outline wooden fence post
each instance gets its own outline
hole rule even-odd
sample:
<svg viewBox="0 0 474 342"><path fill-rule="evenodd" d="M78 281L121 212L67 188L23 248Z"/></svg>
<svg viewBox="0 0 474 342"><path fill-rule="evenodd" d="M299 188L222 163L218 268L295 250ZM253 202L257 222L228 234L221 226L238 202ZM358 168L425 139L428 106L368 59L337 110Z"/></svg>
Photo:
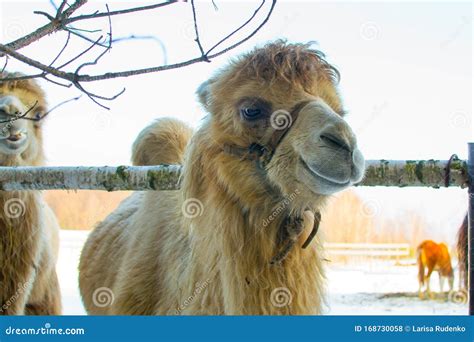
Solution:
<svg viewBox="0 0 474 342"><path fill-rule="evenodd" d="M474 142L470 142L472 143L468 143L468 174L469 180L468 195L469 193L468 200L469 201L468 208L468 262L469 268L468 277L469 299L469 315L474 315L474 288L473 284L474 276L474 211Z"/></svg>

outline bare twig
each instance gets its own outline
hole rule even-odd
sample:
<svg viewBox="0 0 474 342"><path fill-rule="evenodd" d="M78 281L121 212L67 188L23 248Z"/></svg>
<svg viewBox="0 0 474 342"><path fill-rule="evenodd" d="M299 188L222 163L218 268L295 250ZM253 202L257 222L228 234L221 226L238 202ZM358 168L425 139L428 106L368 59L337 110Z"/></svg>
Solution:
<svg viewBox="0 0 474 342"><path fill-rule="evenodd" d="M216 48L224 42L229 39L238 32L250 23L256 16L263 6L265 2L264 0L263 0L260 5L255 11L251 17L244 23L235 30L221 40L212 47L206 52L207 55Z"/></svg>
<svg viewBox="0 0 474 342"><path fill-rule="evenodd" d="M52 21L56 20L56 18L47 13L43 11L35 11L32 13L45 16L48 20Z"/></svg>
<svg viewBox="0 0 474 342"><path fill-rule="evenodd" d="M60 17L64 8L64 7L67 3L67 0L63 0L60 5L58 9L57 8L56 20L60 20L61 19Z"/></svg>
<svg viewBox="0 0 474 342"><path fill-rule="evenodd" d="M48 75L42 75L42 78L46 80L47 81L62 87L69 88L72 86L72 83L67 83L69 84L62 83L51 79L46 76Z"/></svg>
<svg viewBox="0 0 474 342"><path fill-rule="evenodd" d="M214 58L223 54L239 46L250 39L268 22L276 4L276 0L272 0L271 8L270 9L266 17L256 29L244 38L242 39L238 42L218 52L208 56L210 58ZM239 28L238 28L235 32L241 29ZM254 17L253 15L252 18Z"/></svg>
<svg viewBox="0 0 474 342"><path fill-rule="evenodd" d="M68 103L79 100L80 99L82 95L80 95L73 98L63 101L58 104L54 106L40 117L30 118L25 118L27 119L35 121L39 121L42 120L52 112L58 108Z"/></svg>
<svg viewBox="0 0 474 342"><path fill-rule="evenodd" d="M53 8L57 11L58 9L58 7L53 0L49 0L49 2Z"/></svg>
<svg viewBox="0 0 474 342"><path fill-rule="evenodd" d="M76 0L71 6L67 7L67 1L62 1L54 16L41 12L36 13L45 15L51 22L28 35L8 44L0 44L0 56L10 56L41 71L40 73L30 75L0 78L0 81L34 78L42 78L48 81L65 86L71 86L62 84L47 77L51 75L58 79L66 80L83 92L93 101L102 107L107 108L98 100L112 100L123 94L125 88L113 96L104 96L93 93L85 89L82 83L117 78L121 78L179 68L202 62L207 62L233 49L252 38L268 21L275 7L276 0L272 0L268 13L262 22L249 34L235 43L216 52L218 48L252 22L265 4L266 0L262 1L249 19L206 51L201 42L199 34L198 20L194 0L190 0L197 44L200 52L200 56L172 64L166 64L166 49L161 44L165 57L165 64L146 68L121 71L109 71L105 73L93 75L86 74L81 71L86 67L98 64L101 59L112 47L113 42L139 37L132 35L127 38L113 39L111 17L115 15L119 15L158 8L177 2L178 1L170 1L152 5L115 11L110 11L108 7L106 12L96 12L86 15L71 16L77 9L87 2L87 0ZM48 65L20 53L16 50L42 38L47 34L61 30L68 32L68 37L65 44L53 61ZM67 26L72 23L102 17L108 17L109 27L108 39L101 43L102 36L97 39L92 39L86 34L98 32L97 30L88 30ZM77 36L91 43L89 47L71 59L56 68L54 64L67 48L71 35ZM78 60L95 47L103 48L102 52L92 61L82 63L73 71L68 71L64 68Z"/></svg>
<svg viewBox="0 0 474 342"><path fill-rule="evenodd" d="M3 115L9 116L12 118L6 120L0 121L0 123L10 123L20 119L30 119L25 117L37 106L38 102L39 101L35 101L35 103L26 110L25 113L17 113L14 115L9 113L3 112L5 111L0 111Z"/></svg>
<svg viewBox="0 0 474 342"><path fill-rule="evenodd" d="M19 53L5 45L0 44L0 52L3 52L16 59L27 64L54 76L68 80L73 76L73 74L64 72L57 69L44 64L33 59L23 55ZM10 78L0 79L0 81L10 80L17 79L23 79L40 77L44 74L41 74L29 76L24 76L26 77L21 76L17 78Z"/></svg>
<svg viewBox="0 0 474 342"><path fill-rule="evenodd" d="M166 65L168 64L168 55L166 47L162 41L157 37L149 35L136 35L132 34L132 35L126 37L122 37L114 38L112 42L113 44L133 40L151 40L157 43L162 51L163 57L163 64Z"/></svg>
<svg viewBox="0 0 474 342"><path fill-rule="evenodd" d="M69 26L68 28L71 30L84 32L89 33L95 33L102 32L102 30L98 29L91 30L85 29L74 27Z"/></svg>
<svg viewBox="0 0 474 342"><path fill-rule="evenodd" d="M62 8L58 8L56 15L54 17L44 12L37 11L34 13L45 15L51 22L45 25L33 32L6 45L12 50L17 50L29 45L54 32L64 29L65 26L71 23L84 20L95 19L102 17L113 16L154 9L169 5L177 2L176 0L172 0L162 3L146 6L139 7L116 11L99 13L97 12L87 15L81 15L74 17L70 17L77 9L86 4L88 0L77 0L64 11L60 12ZM1 51L0 57L3 57L5 51Z"/></svg>
<svg viewBox="0 0 474 342"><path fill-rule="evenodd" d="M63 21L73 14L76 10L85 4L88 0L76 0L68 9L63 12L62 16L62 20L55 20L41 27L33 32L10 43L6 45L11 51L15 51L31 44L52 33L61 29L63 25ZM0 57L3 57L7 52L2 50L0 53Z"/></svg>
<svg viewBox="0 0 474 342"><path fill-rule="evenodd" d="M49 65L51 67L55 63L65 50L67 47L69 43L71 34L72 33L68 32L67 38L65 43L61 50L60 51L57 55Z"/></svg>
<svg viewBox="0 0 474 342"><path fill-rule="evenodd" d="M196 10L194 2L194 0L191 0L191 4L193 16L194 29L195 33L195 40L197 44L201 54L201 58L202 56L204 58L206 62L210 62L207 58L207 57L206 53L205 53L200 40L199 33L198 25L197 20Z"/></svg>
<svg viewBox="0 0 474 342"><path fill-rule="evenodd" d="M91 45L86 49L71 59L60 66L59 65L58 69L61 69L73 62L81 57L97 45L103 46L99 44L100 40L102 40L103 36L101 36L94 41L92 41L92 45ZM104 47L106 47L105 45Z"/></svg>
<svg viewBox="0 0 474 342"><path fill-rule="evenodd" d="M49 110L40 116L38 117L36 116L32 118L26 116L37 106L38 101L35 102L25 113L21 114L14 115L1 111L3 114L12 117L11 119L0 121L0 123L10 123L17 120L22 119L26 120L35 121L37 122L42 120L48 115L55 110L64 105L73 101L76 101L81 98L82 94L73 98L63 101L58 104L54 106Z"/></svg>
<svg viewBox="0 0 474 342"><path fill-rule="evenodd" d="M73 81L73 83L76 87L87 95L93 102L102 107L106 109L111 109L98 101L99 100L103 100L110 101L115 99L121 95L125 92L125 88L124 88L114 96L108 97L102 96L91 92L86 90L78 81ZM109 52L112 47L113 38L111 17L109 15L108 20L109 22L108 45L98 56L94 61L81 64L75 71L75 75L79 74L81 69L87 66L96 65L101 58L108 52ZM108 5L106 5L107 11L109 11Z"/></svg>
<svg viewBox="0 0 474 342"><path fill-rule="evenodd" d="M8 64L8 62L9 56L5 56L5 61L4 65L0 71L0 74L4 72Z"/></svg>
<svg viewBox="0 0 474 342"><path fill-rule="evenodd" d="M77 32L75 32L79 29L70 27L64 27L64 30L71 33L76 36L87 41L87 42L94 43L94 45L98 45L102 47L106 47L107 46L100 43L101 42L96 42L92 39L84 35Z"/></svg>
<svg viewBox="0 0 474 342"><path fill-rule="evenodd" d="M206 61L204 57L200 56L186 61L172 64L154 67L124 71L112 72L96 75L74 75L74 73L58 72L54 70L50 70L46 69L45 71L50 72L57 77L72 81L75 79L80 82L90 82L108 79L118 78L144 74L179 68L201 62ZM251 38L266 24L270 17L276 4L276 0L272 0L272 5L266 17L258 27L248 35L236 43L224 49L213 54L208 55L207 58L210 59L217 57L235 48ZM13 57L19 60L36 67L41 70L43 70L48 67L41 64L13 51L0 43L0 51L4 51ZM28 63L32 61L32 64Z"/></svg>
<svg viewBox="0 0 474 342"><path fill-rule="evenodd" d="M146 11L159 8L179 2L176 0L169 0L169 1L157 4L140 7L132 8L127 9L108 12L96 12L92 14L86 15L82 15L70 18L66 20L66 23L69 24L73 22L91 19L96 19L102 17L109 17L113 16L127 14L142 11Z"/></svg>

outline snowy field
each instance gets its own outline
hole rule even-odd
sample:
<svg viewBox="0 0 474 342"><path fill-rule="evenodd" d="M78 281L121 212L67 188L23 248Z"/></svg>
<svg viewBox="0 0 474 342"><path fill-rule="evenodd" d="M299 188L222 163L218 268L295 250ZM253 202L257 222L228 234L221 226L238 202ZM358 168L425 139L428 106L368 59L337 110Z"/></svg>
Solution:
<svg viewBox="0 0 474 342"><path fill-rule="evenodd" d="M395 266L394 262L386 263L364 265L360 267L353 267L340 265L330 267L327 273L328 285L330 292L327 314L332 315L468 315L468 309L465 296L447 298L447 293L442 294L438 293L431 299L426 298L420 299L418 296L417 265L401 266ZM434 272L431 278L431 289L436 292L439 288L438 275ZM457 289L458 281L456 278L455 283L455 289Z"/></svg>
<svg viewBox="0 0 474 342"><path fill-rule="evenodd" d="M365 264L355 265L329 264L327 274L329 295L328 306L325 314L332 315L464 315L468 313L467 304L457 303L447 298L446 294L437 296L433 299L422 299L418 297L417 269L415 265L395 266L393 262L370 262ZM88 233L81 231L61 231L61 247L58 265L58 271L63 297L63 314L68 315L84 315L85 313L79 294L77 278L78 278L77 270L80 251ZM432 289L437 291L439 287L436 273L432 278ZM457 288L458 282L456 278L455 287Z"/></svg>

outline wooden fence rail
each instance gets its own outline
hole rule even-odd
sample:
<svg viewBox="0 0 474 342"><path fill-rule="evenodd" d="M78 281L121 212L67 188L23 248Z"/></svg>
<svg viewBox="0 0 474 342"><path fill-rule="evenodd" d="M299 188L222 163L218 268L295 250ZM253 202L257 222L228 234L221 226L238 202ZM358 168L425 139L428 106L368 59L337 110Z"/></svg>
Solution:
<svg viewBox="0 0 474 342"><path fill-rule="evenodd" d="M121 190L171 190L178 189L181 166L175 165L161 165L159 166L76 167L0 167L0 189L5 191L28 190L78 189L116 191ZM427 160L407 161L385 160L371 160L366 162L367 169L365 179L358 185L365 186L390 186L403 187L410 186L433 187L437 188L445 186L446 181L448 160ZM449 181L449 186L468 187L467 164L464 160L455 160L450 164Z"/></svg>
<svg viewBox="0 0 474 342"><path fill-rule="evenodd" d="M410 245L406 243L324 243L324 250L331 255L344 256L356 256L379 257L406 257L410 255Z"/></svg>

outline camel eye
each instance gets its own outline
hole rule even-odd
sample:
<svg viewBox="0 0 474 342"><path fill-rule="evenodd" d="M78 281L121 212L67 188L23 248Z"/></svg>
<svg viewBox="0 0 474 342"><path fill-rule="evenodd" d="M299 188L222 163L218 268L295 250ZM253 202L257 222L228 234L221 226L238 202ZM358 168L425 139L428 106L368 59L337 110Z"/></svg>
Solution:
<svg viewBox="0 0 474 342"><path fill-rule="evenodd" d="M261 115L262 114L262 110L260 108L250 107L249 108L245 108L241 110L242 116L247 120L254 120L258 119Z"/></svg>
<svg viewBox="0 0 474 342"><path fill-rule="evenodd" d="M266 117L271 111L271 103L263 99L254 97L248 97L243 99L237 104L238 112L242 120L249 122L256 122Z"/></svg>

